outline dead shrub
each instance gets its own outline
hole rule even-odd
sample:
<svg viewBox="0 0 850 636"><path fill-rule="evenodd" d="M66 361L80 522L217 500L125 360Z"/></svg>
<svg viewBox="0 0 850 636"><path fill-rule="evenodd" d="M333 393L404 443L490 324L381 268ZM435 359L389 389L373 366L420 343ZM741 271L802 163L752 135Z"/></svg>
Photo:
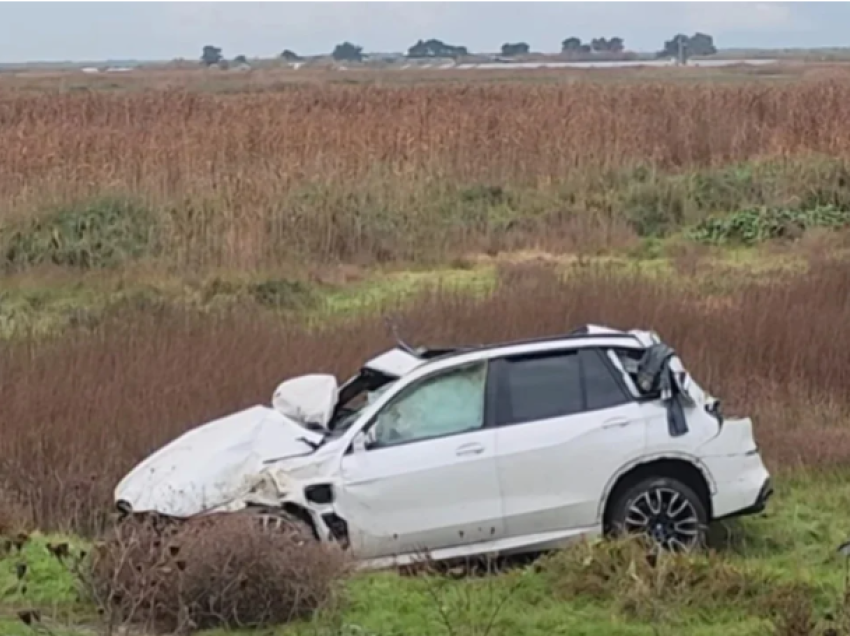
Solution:
<svg viewBox="0 0 850 636"><path fill-rule="evenodd" d="M496 267L497 275L497 284L499 289L517 291L522 290L523 292L556 288L561 284L563 277L558 271L556 263L544 258L535 258L528 260L499 262Z"/></svg>
<svg viewBox="0 0 850 636"><path fill-rule="evenodd" d="M31 517L25 506L14 496L0 485L0 537L9 537L31 530Z"/></svg>
<svg viewBox="0 0 850 636"><path fill-rule="evenodd" d="M96 603L111 625L134 624L169 632L223 627L232 628L259 627L285 623L305 617L338 601L339 584L349 570L349 561L340 548L316 542L299 543L291 532L264 530L248 514L228 514L160 525L149 520L125 522L115 527L76 570L86 594Z"/></svg>
<svg viewBox="0 0 850 636"><path fill-rule="evenodd" d="M709 248L701 244L694 242L683 242L685 241L672 244L667 251L674 269L678 275L686 277L695 277L703 272L706 258L710 252Z"/></svg>

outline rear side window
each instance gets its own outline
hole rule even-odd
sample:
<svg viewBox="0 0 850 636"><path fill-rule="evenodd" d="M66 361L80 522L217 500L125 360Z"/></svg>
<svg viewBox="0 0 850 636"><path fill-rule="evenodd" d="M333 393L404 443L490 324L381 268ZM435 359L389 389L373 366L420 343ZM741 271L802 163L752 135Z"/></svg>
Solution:
<svg viewBox="0 0 850 636"><path fill-rule="evenodd" d="M500 360L496 390L495 424L500 425L518 424L577 414L583 412L615 407L628 403L631 399L600 352L592 349L581 350L544 355L512 358Z"/></svg>
<svg viewBox="0 0 850 636"><path fill-rule="evenodd" d="M500 379L497 389L496 410L496 425L515 424L557 417L582 412L583 406L579 356L574 352L552 355L506 359L502 361Z"/></svg>
<svg viewBox="0 0 850 636"><path fill-rule="evenodd" d="M614 375L610 367L603 358L600 351L587 349L581 352L583 370L587 403L586 407L587 411L609 408L625 404L631 400Z"/></svg>

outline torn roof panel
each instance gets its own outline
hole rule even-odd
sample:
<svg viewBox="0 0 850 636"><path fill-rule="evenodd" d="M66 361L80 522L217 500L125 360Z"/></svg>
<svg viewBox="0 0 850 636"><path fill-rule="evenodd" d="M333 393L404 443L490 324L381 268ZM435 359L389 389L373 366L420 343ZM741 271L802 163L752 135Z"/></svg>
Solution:
<svg viewBox="0 0 850 636"><path fill-rule="evenodd" d="M393 377L402 377L426 362L426 361L409 352L397 347L389 350L367 361L362 367Z"/></svg>

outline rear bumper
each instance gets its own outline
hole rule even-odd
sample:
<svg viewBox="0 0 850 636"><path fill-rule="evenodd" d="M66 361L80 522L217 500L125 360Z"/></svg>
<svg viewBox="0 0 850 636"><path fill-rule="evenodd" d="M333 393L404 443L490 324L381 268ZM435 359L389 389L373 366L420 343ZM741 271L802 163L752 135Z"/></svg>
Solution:
<svg viewBox="0 0 850 636"><path fill-rule="evenodd" d="M757 451L751 451L745 454L721 457L707 457L704 461L713 478L714 484L712 499L712 519L716 520L757 513L764 509L773 492L772 480Z"/></svg>
<svg viewBox="0 0 850 636"><path fill-rule="evenodd" d="M759 491L753 504L738 510L729 512L722 516L716 516L714 520L721 520L750 515L759 513L765 510L768 501L773 494L774 490L771 478L767 477Z"/></svg>

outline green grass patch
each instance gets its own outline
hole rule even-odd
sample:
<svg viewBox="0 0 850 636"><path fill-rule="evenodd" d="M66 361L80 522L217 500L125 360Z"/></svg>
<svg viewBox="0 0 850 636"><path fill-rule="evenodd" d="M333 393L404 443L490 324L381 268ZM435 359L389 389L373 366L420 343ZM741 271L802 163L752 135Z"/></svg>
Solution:
<svg viewBox="0 0 850 636"><path fill-rule="evenodd" d="M492 289L495 283L495 268L485 266L468 269L457 269L443 268L430 270L377 273L362 282L344 287L329 290L325 296L318 317L323 317L350 314L354 312L370 311L379 309L393 303L403 303L428 290L441 289L449 291L464 291L474 294L478 293L485 294Z"/></svg>
<svg viewBox="0 0 850 636"><path fill-rule="evenodd" d="M42 619L72 629L76 625L91 621L96 615L95 610L80 597L77 582L71 571L73 560L81 556L81 551L88 550L86 542L74 537L55 535L49 537L37 533L30 535L20 550L5 538L0 537L0 601L0 634L22 634L26 631L17 615L21 611L36 610ZM68 555L61 562L48 547L67 545Z"/></svg>
<svg viewBox="0 0 850 636"><path fill-rule="evenodd" d="M372 635L407 634L540 634L703 634L707 635L806 634L794 631L807 619L818 625L819 635L842 618L845 563L835 548L847 539L850 526L850 485L845 475L781 476L777 494L766 514L714 526L714 554L666 559L649 566L645 551L631 549L635 544L607 542L579 545L544 556L534 564L492 576L454 580L447 577L406 578L393 573L364 574L350 581L348 603L342 612L317 622L325 628L347 626ZM316 633L317 625L301 625L291 630L298 635Z"/></svg>
<svg viewBox="0 0 850 636"><path fill-rule="evenodd" d="M577 256L570 254L504 254L494 258L460 261L451 266L435 268L363 270L357 282L331 283L311 281L304 277L285 278L273 272L250 275L221 275L192 279L166 274L160 276L130 271L92 273L83 278L69 274L52 277L33 273L12 279L0 290L0 338L13 338L24 333L47 337L74 326L93 327L109 314L131 308L153 311L182 307L205 313L236 309L267 311L287 320L324 321L366 312L380 312L402 306L418 295L438 290L484 296L495 289L501 269L540 264L550 266L557 275L568 277L593 267L605 268L610 274L655 278L679 285L697 286L707 294L727 293L743 281L770 280L775 274L802 272L808 267L807 252L792 248L780 252L742 247L704 248L694 252L679 234L668 239L644 238L643 247L621 255Z"/></svg>
<svg viewBox="0 0 850 636"><path fill-rule="evenodd" d="M780 475L776 497L764 515L716 525L713 534L715 553L684 557L663 557L652 566L635 543L603 542L582 544L543 556L535 562L490 575L461 578L434 575L411 577L388 572L358 574L350 580L343 603L318 615L314 620L276 629L279 634L373 635L377 636L450 634L470 635L631 634L666 634L745 635L788 633L775 630L808 619L818 624L819 634L842 619L845 561L835 550L850 534L850 481L845 474L809 476ZM35 534L21 554L11 553L0 561L0 589L5 590L0 618L0 633L23 633L12 629L16 610L35 607L66 628L84 624L93 611L78 603L73 576L46 549L47 538ZM20 581L15 570L21 562L29 567ZM53 543L69 540L65 537L49 537ZM82 543L71 540L73 551Z"/></svg>

